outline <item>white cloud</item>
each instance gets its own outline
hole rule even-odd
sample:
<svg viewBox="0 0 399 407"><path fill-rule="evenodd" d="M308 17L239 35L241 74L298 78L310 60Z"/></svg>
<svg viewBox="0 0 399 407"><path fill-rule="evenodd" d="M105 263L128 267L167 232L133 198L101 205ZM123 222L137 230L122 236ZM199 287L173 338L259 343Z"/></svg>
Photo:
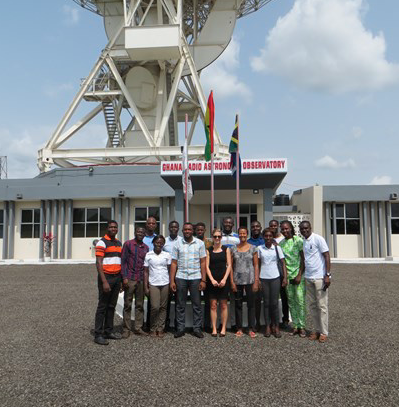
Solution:
<svg viewBox="0 0 399 407"><path fill-rule="evenodd" d="M37 165L37 152L48 142L56 127L52 125L44 125L36 127L32 126L24 128L20 130L12 130L5 128L0 128L0 135L1 155L7 156L8 166L8 178L30 178L38 175L39 171ZM73 137L59 148L78 148L105 147L107 139L105 125L93 122L87 125L82 129ZM96 141L93 145L94 140Z"/></svg>
<svg viewBox="0 0 399 407"><path fill-rule="evenodd" d="M315 166L319 168L334 169L353 168L355 167L355 163L353 159L351 158L345 161L340 162L330 156L326 155L326 156L320 158L315 161Z"/></svg>
<svg viewBox="0 0 399 407"><path fill-rule="evenodd" d="M69 25L74 25L78 23L80 18L79 10L75 7L73 7L69 5L64 5L62 9L63 12L65 17L65 23Z"/></svg>
<svg viewBox="0 0 399 407"><path fill-rule="evenodd" d="M267 35L265 47L260 50L260 55L252 59L251 64L255 71L272 73L287 78L296 85L304 88L339 93L351 91L362 91L377 90L399 82L399 65L390 63L386 59L386 45L384 37L381 32L376 35L366 30L361 19L366 7L364 0L296 0L292 9L284 16L278 20L275 26Z"/></svg>
<svg viewBox="0 0 399 407"><path fill-rule="evenodd" d="M369 184L370 185L381 185L392 184L392 179L390 176L384 175L382 176L374 176Z"/></svg>
<svg viewBox="0 0 399 407"><path fill-rule="evenodd" d="M240 46L238 40L233 37L230 43L226 49L216 61L203 71L201 78L203 84L205 88L214 90L215 97L222 98L227 98L236 95L243 97L245 101L250 102L252 98L252 93L249 87L244 82L240 81L236 72L240 64L239 60Z"/></svg>
<svg viewBox="0 0 399 407"><path fill-rule="evenodd" d="M362 136L363 132L362 128L358 126L354 126L352 129L352 136L356 139L360 139Z"/></svg>
<svg viewBox="0 0 399 407"><path fill-rule="evenodd" d="M51 98L55 98L62 93L72 90L73 88L72 84L68 83L64 83L64 84L53 85L49 85L45 87L44 92L45 95Z"/></svg>

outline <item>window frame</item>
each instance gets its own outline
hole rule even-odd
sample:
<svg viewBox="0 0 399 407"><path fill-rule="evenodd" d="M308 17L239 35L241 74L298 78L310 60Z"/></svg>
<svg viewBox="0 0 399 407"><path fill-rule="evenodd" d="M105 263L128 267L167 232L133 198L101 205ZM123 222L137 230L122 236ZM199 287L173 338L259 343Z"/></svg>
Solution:
<svg viewBox="0 0 399 407"><path fill-rule="evenodd" d="M20 238L23 239L39 239L41 238L40 233L40 213L41 209L39 208L22 208L21 211L20 233ZM31 226L31 230L30 237L22 235L23 226ZM30 211L32 216L32 220L29 222L23 221L24 216L23 215L24 211L28 212L29 211ZM35 212L38 213L39 218L38 222L35 222ZM38 234L39 235L35 236L35 226L39 228ZM45 210L44 212L44 220L45 218ZM45 228L45 223L44 226Z"/></svg>
<svg viewBox="0 0 399 407"><path fill-rule="evenodd" d="M4 231L4 209L0 209L0 215L1 213L0 220L0 239L3 239Z"/></svg>
<svg viewBox="0 0 399 407"><path fill-rule="evenodd" d="M339 202L341 203L335 203L335 213L337 213L337 205L343 206L343 216L335 216L336 226L336 235L341 235L356 236L361 235L361 223L360 204L357 202L349 202L345 203ZM347 205L357 205L358 217L347 217ZM358 221L358 233L348 233L348 221ZM333 226L334 226L333 208L332 207L331 220L331 233L332 235L334 230ZM343 233L339 231L338 221L343 221Z"/></svg>
<svg viewBox="0 0 399 407"><path fill-rule="evenodd" d="M390 208L391 226L391 234L396 235L398 235L399 233L399 214L398 212L398 216L393 216L393 206L398 207L399 209L399 202L391 202ZM398 228L395 228L397 227L393 225L396 223L398 224ZM395 231L396 230L398 231Z"/></svg>
<svg viewBox="0 0 399 407"><path fill-rule="evenodd" d="M133 224L134 230L136 229L136 225L141 226L145 228L146 220L147 220L149 216L154 217L155 217L156 221L157 225L157 227L154 233L158 235L159 234L160 234L161 227L162 215L161 206L153 206L149 205L151 206L135 206L134 209L134 215ZM145 209L146 211L146 218L143 222L143 220L136 220L136 211L138 210L142 210ZM157 209L159 212L159 219L156 219L156 215L150 214L150 209Z"/></svg>
<svg viewBox="0 0 399 407"><path fill-rule="evenodd" d="M106 227L109 219L105 221L101 221L101 209L105 209L110 211L110 216L111 218L112 211L111 207L85 207L81 208L80 207L76 208L73 208L72 221L72 238L98 238L102 237L106 232L102 233L102 225ZM97 236L88 236L87 233L88 225L97 225ZM83 210L84 214L83 221L75 221L74 218L75 214L75 210ZM88 211L92 210L97 210L97 221L88 221ZM83 225L83 236L77 236L78 233L74 230L76 225Z"/></svg>

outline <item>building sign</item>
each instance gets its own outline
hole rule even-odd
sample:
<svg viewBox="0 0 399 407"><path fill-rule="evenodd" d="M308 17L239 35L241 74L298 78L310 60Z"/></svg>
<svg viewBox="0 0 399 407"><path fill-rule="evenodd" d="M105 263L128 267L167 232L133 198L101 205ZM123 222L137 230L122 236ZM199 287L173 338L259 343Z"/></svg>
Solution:
<svg viewBox="0 0 399 407"><path fill-rule="evenodd" d="M271 159L242 159L242 170L241 174L272 173L287 173L287 158L273 158ZM189 164L190 175L209 175L211 172L211 162L201 161L190 161ZM182 163L179 161L165 161L161 163L161 175L178 175L182 173ZM230 161L226 160L213 162L215 175L231 175Z"/></svg>

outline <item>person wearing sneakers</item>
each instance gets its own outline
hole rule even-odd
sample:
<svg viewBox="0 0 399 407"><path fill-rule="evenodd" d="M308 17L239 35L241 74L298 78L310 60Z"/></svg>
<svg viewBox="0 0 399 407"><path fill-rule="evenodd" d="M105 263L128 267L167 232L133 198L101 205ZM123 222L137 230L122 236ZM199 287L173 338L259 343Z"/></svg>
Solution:
<svg viewBox="0 0 399 407"><path fill-rule="evenodd" d="M298 335L302 338L306 337L305 325L306 319L306 308L305 295L306 291L305 284L305 279L303 278L304 259L303 252L303 241L301 237L295 235L295 231L291 222L287 220L281 222L280 229L284 237L280 244L284 254L288 276L288 284L286 288L290 312L292 320L293 328L290 334L291 336Z"/></svg>
<svg viewBox="0 0 399 407"><path fill-rule="evenodd" d="M287 283L287 274L283 252L279 246L274 244L274 234L272 228L265 228L262 233L265 243L257 248L259 261L261 287L263 296L265 325L266 325L264 337L270 337L272 333L276 338L281 338L281 334L279 324L279 316L278 301L281 286L285 287Z"/></svg>
<svg viewBox="0 0 399 407"><path fill-rule="evenodd" d="M310 333L309 340L319 340L322 344L327 340L328 332L328 288L331 284L330 261L329 249L324 238L312 232L311 224L307 221L302 221L299 226L301 234L304 238L303 245L303 249L305 264L306 298L315 330Z"/></svg>
<svg viewBox="0 0 399 407"><path fill-rule="evenodd" d="M152 241L154 249L146 254L144 265L144 284L145 294L151 299L150 334L151 337L156 337L163 338L165 325L169 293L169 271L172 259L171 254L163 250L165 243L165 239L162 235L158 235Z"/></svg>
<svg viewBox="0 0 399 407"><path fill-rule="evenodd" d="M237 332L235 337L241 337L243 334L243 311L242 313L244 292L245 292L247 303L249 337L254 338L257 336L255 332L255 314L254 293L258 291L259 287L259 278L258 257L257 248L247 242L248 234L248 230L244 227L239 227L238 232L240 243L235 246L230 247L231 255L232 259L233 271L230 275L231 283L231 289L235 294L235 315Z"/></svg>
<svg viewBox="0 0 399 407"><path fill-rule="evenodd" d="M280 287L280 294L282 309L282 321L280 325L281 329L285 329L289 328L289 309L288 300L286 292L286 288ZM278 244L284 239L284 237L279 231L279 224L277 220L271 220L269 223L269 228L273 231L274 237L275 242Z"/></svg>
<svg viewBox="0 0 399 407"><path fill-rule="evenodd" d="M108 222L107 233L103 238L99 240L96 246L96 265L98 273L98 284L99 298L95 318L95 333L94 342L100 345L108 345L108 339L116 340L121 338L120 333L113 333L113 324L115 309L121 285L121 253L122 245L120 241L115 238L118 231L118 225L116 221L111 220Z"/></svg>
<svg viewBox="0 0 399 407"><path fill-rule="evenodd" d="M206 287L206 252L204 243L193 236L194 228L190 222L185 222L183 226L183 238L174 246L172 254L172 262L170 270L170 288L172 292L176 293L176 330L174 337L179 338L185 335L185 323L187 295L189 289L193 312L193 335L198 338L204 338L202 331L202 318L201 293Z"/></svg>
<svg viewBox="0 0 399 407"><path fill-rule="evenodd" d="M149 250L148 246L143 241L145 234L145 229L138 225L135 229L135 238L125 242L122 249L122 273L124 293L123 324L123 330L122 337L125 338L129 337L131 329L131 316L133 296L135 296L135 325L134 333L138 335L148 335L142 329L144 317L144 263L145 257Z"/></svg>

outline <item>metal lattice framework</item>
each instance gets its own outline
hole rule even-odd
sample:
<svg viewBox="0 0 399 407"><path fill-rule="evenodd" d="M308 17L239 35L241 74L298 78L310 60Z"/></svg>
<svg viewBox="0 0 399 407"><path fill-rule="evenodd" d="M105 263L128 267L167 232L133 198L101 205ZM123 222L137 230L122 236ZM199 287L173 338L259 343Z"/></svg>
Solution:
<svg viewBox="0 0 399 407"><path fill-rule="evenodd" d="M118 163L158 162L168 159L177 159L181 154L178 133L178 125L187 119L191 124L187 136L189 148L188 153L191 159L202 158L205 146L191 144L197 121L204 122L206 100L200 79L200 71L217 59L230 42L237 18L258 10L272 0L72 0L82 7L103 16L108 42L89 74L82 82L79 89L64 115L45 146L38 151L38 165L41 171L48 171L53 164L63 167L72 167L80 163L93 164ZM106 147L95 147L95 141L87 148L67 148L66 143L101 112L104 117L107 137ZM228 158L228 146L223 144L215 126L214 143L214 159ZM79 117L75 113L81 102L89 102L94 105L88 113Z"/></svg>
<svg viewBox="0 0 399 407"><path fill-rule="evenodd" d="M237 15L239 18L247 15L258 10L264 6L272 0L245 0L237 11ZM214 0L196 0L197 7L198 11L198 19L200 24L204 22L208 14L214 3ZM96 4L95 0L72 0L76 3L82 7L87 9L97 14L101 15L100 11ZM193 10L193 6L194 0L185 0L185 6L188 11ZM189 12L188 14L193 14Z"/></svg>
<svg viewBox="0 0 399 407"><path fill-rule="evenodd" d="M185 0L184 5L184 32L189 43L191 44L196 38L198 33L200 33L215 3L215 0ZM237 10L237 18L243 17L257 11L268 3L273 0L245 0ZM72 0L82 7L99 15L102 15L101 11L98 7L95 0Z"/></svg>

